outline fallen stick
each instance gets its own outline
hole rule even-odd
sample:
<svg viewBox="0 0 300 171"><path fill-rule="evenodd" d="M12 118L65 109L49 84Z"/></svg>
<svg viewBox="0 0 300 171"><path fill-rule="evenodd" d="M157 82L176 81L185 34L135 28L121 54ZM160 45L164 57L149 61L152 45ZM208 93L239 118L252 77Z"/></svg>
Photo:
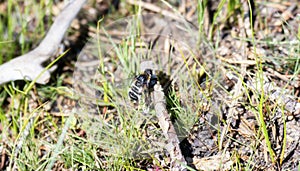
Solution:
<svg viewBox="0 0 300 171"><path fill-rule="evenodd" d="M42 65L43 63L56 54L60 44L66 31L71 23L71 22L75 17L83 5L87 0L72 0L57 17L49 30L47 34L38 47L27 53L23 55L17 57L1 65L0 66L0 85L11 81L20 80L33 80L45 69ZM50 71L46 71L45 73L38 78L36 82L40 84L44 84L47 83L50 77Z"/></svg>
<svg viewBox="0 0 300 171"><path fill-rule="evenodd" d="M160 84L159 83L154 86L154 90L151 95L151 99L153 99L154 107L156 115L158 119L158 123L163 132L163 134L165 137L168 143L165 148L167 148L166 149L170 155L171 163L170 161L172 171L179 171L186 170L187 163L186 162L184 157L181 152L180 146L179 145L180 141L179 140L175 129L171 121L170 115L167 110L166 106L166 102L165 95L162 88ZM157 66L155 65L153 61L143 61L140 65L140 70L143 71L147 69L150 69L155 72L157 70Z"/></svg>
<svg viewBox="0 0 300 171"><path fill-rule="evenodd" d="M162 130L164 135L168 142L166 149L169 152L171 160L171 169L172 171L179 170L185 170L187 164L181 152L181 150L179 144L180 143L175 129L171 121L170 116L166 108L166 102L164 94L162 88L160 84L158 84L154 86L153 98L154 106L157 118L158 118L160 127Z"/></svg>

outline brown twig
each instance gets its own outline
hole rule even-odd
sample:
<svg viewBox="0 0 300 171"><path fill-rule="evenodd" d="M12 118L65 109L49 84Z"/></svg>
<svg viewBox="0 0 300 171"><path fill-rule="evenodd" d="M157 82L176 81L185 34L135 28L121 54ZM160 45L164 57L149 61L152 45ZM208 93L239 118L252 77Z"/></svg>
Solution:
<svg viewBox="0 0 300 171"><path fill-rule="evenodd" d="M38 47L27 53L1 65L0 66L0 85L11 81L20 80L33 80L45 69L42 65L43 62L47 61L50 57L54 56L59 48L60 43L63 37L71 22L75 17L83 5L87 0L74 0L69 3L64 9L56 18L50 29L47 34ZM36 82L42 84L47 83L50 77L50 71L46 71L42 76L38 78Z"/></svg>
<svg viewBox="0 0 300 171"><path fill-rule="evenodd" d="M168 141L166 148L170 155L171 161L171 170L184 170L185 168L184 166L187 164L181 152L181 150L179 144L179 140L177 136L177 134L173 125L171 121L170 116L166 108L166 102L164 94L161 85L158 84L154 86L153 98L156 115L159 121L160 122L158 122L162 130L165 137Z"/></svg>

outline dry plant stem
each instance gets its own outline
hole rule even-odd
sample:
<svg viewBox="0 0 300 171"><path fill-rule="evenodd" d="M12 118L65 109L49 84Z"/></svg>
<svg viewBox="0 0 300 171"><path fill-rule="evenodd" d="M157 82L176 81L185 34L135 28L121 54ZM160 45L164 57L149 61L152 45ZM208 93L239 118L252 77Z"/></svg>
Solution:
<svg viewBox="0 0 300 171"><path fill-rule="evenodd" d="M50 29L47 34L38 47L27 53L21 56L17 57L10 61L1 65L0 66L0 85L11 81L20 80L33 80L45 69L42 65L43 62L47 61L50 57L55 55L59 47L61 41L72 20L73 20L83 5L87 0L72 0L56 18ZM37 83L43 84L47 83L50 77L50 71L46 71L41 77L37 79Z"/></svg>
<svg viewBox="0 0 300 171"><path fill-rule="evenodd" d="M218 55L215 56L220 59L222 61L226 62L230 64L239 64L244 65L242 64L247 65L256 65L256 61L254 60L250 60L244 59L246 60L241 60L235 61L237 60L229 59L225 58Z"/></svg>
<svg viewBox="0 0 300 171"><path fill-rule="evenodd" d="M179 144L179 140L177 136L176 132L166 108L166 102L165 98L161 85L158 84L154 86L153 99L154 102L156 115L159 120L159 124L162 130L164 135L168 141L168 143L166 147L167 151L170 153L171 163L171 170L185 170L185 165L187 164L181 152Z"/></svg>
<svg viewBox="0 0 300 171"><path fill-rule="evenodd" d="M284 75L283 75L276 71L271 68L266 68L266 70L271 74L269 75L275 76L281 79L282 80L286 81L284 82L289 82L290 81L288 77Z"/></svg>
<svg viewBox="0 0 300 171"><path fill-rule="evenodd" d="M138 5L145 9L158 13L159 13L167 17L169 17L176 20L180 20L183 18L171 12L166 10L164 10L161 8L157 6L150 3L145 2L141 1L133 0L128 0L125 2L129 2L127 3L134 5Z"/></svg>
<svg viewBox="0 0 300 171"><path fill-rule="evenodd" d="M6 143L3 147L2 145L1 154L1 159L0 166L0 170L4 170L4 168L6 160L6 150L4 150L8 147L6 147Z"/></svg>

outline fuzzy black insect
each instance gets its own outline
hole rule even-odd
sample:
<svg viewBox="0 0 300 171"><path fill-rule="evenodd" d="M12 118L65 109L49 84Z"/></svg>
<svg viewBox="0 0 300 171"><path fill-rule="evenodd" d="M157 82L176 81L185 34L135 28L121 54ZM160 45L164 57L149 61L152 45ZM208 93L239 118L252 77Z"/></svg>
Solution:
<svg viewBox="0 0 300 171"><path fill-rule="evenodd" d="M135 77L135 79L131 85L128 95L130 100L136 103L140 102L141 98L143 92L150 92L153 88L154 86L157 82L157 76L154 74L153 73L151 69L146 69L143 73Z"/></svg>

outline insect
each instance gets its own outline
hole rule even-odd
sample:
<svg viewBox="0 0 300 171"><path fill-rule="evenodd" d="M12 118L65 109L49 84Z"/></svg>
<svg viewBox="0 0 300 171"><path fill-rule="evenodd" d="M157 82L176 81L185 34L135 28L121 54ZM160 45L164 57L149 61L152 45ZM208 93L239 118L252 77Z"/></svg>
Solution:
<svg viewBox="0 0 300 171"><path fill-rule="evenodd" d="M154 86L157 82L157 77L153 72L151 69L146 69L143 73L135 77L135 79L131 85L130 89L128 93L129 99L135 103L139 103L143 92L146 93L146 92L150 93L150 91L152 91Z"/></svg>

